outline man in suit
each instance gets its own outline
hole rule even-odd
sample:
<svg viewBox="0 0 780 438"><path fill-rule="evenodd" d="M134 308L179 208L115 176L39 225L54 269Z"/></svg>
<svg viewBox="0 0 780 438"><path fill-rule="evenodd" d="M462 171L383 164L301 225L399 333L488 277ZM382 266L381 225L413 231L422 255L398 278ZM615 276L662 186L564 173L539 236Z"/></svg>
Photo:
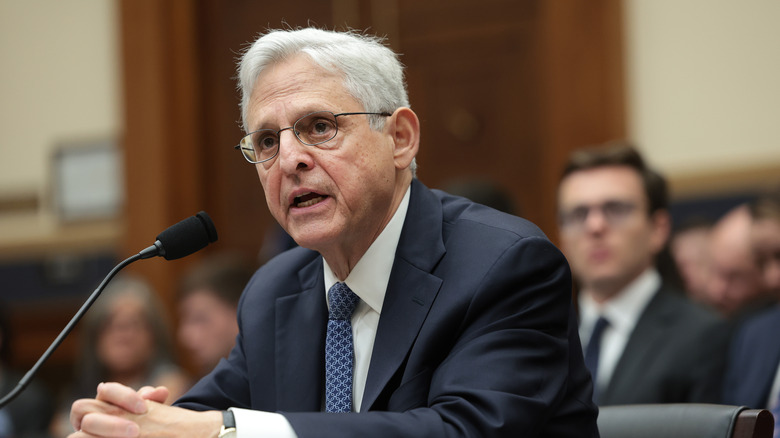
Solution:
<svg viewBox="0 0 780 438"><path fill-rule="evenodd" d="M654 265L655 258L666 243L670 228L665 182L661 176L647 167L638 152L628 145L619 144L601 148L575 151L563 172L558 194L559 221L562 247L579 287L580 333L582 340L588 340L584 355L595 380L594 399L600 405L643 403L692 402L718 402L728 334L725 323L713 314L688 302L682 294L667 287Z"/></svg>
<svg viewBox="0 0 780 438"><path fill-rule="evenodd" d="M724 391L724 403L749 406L753 408L765 408L776 409L780 403L780 342L777 336L780 331L780 306L775 302L773 306L745 320L735 335L730 349ZM750 235L751 244L763 277L764 284L774 295L776 300L780 297L780 193L759 198L749 206L752 219Z"/></svg>
<svg viewBox="0 0 780 438"><path fill-rule="evenodd" d="M238 146L257 170L271 213L301 247L283 253L259 269L243 293L238 312L239 333L234 351L172 408L158 404L165 390L147 388L137 392L113 383L99 385L97 398L78 401L72 406L73 438L97 435L131 436L175 429L181 436L219 436L378 437L522 436L597 437L589 376L583 362L570 297L571 277L564 257L535 226L522 219L428 188L414 178L414 159L419 147L419 121L408 105L401 66L395 54L373 37L309 29L269 32L246 51L239 71L246 136ZM354 310L342 310L342 302L358 303Z"/></svg>
<svg viewBox="0 0 780 438"><path fill-rule="evenodd" d="M710 234L708 251L709 255L708 281L705 288L705 302L726 317L737 323L756 314L772 305L775 299L762 280L760 265L751 245L751 230L753 222L748 204L742 204L733 208L715 223Z"/></svg>
<svg viewBox="0 0 780 438"><path fill-rule="evenodd" d="M177 298L179 321L176 333L179 343L189 355L199 378L211 371L223 357L227 357L238 333L238 326L235 318L240 297L245 286L254 273L256 266L237 254L218 254L202 260L188 271L181 279L177 293Z"/></svg>

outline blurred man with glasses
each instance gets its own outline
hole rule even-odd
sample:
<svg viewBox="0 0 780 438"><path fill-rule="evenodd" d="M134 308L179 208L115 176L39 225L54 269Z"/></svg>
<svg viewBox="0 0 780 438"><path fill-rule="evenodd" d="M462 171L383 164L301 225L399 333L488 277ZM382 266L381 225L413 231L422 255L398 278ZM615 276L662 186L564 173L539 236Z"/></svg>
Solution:
<svg viewBox="0 0 780 438"><path fill-rule="evenodd" d="M375 38L357 34L307 29L271 32L261 37L243 56L240 72L245 135L236 147L258 174L271 214L300 246L281 254L259 269L244 291L238 310L239 335L232 353L173 407L159 405L164 389L135 391L109 382L98 387L98 398L77 401L72 408L73 438L97 436L142 436L272 437L596 437L596 408L591 399L591 381L583 363L571 297L571 274L563 256L535 226L522 219L442 192L430 190L415 178L415 159L421 138L418 118L410 108L398 56Z"/></svg>
<svg viewBox="0 0 780 438"><path fill-rule="evenodd" d="M697 402L718 402L728 336L726 325L717 316L688 302L682 292L672 290L663 280L655 266L656 257L666 245L670 230L670 217L667 207L666 184L662 176L646 166L640 154L628 144L613 144L600 148L575 151L564 169L558 191L558 211L561 243L579 289L580 334L584 347L585 361L595 380L594 400L600 405L644 403Z"/></svg>

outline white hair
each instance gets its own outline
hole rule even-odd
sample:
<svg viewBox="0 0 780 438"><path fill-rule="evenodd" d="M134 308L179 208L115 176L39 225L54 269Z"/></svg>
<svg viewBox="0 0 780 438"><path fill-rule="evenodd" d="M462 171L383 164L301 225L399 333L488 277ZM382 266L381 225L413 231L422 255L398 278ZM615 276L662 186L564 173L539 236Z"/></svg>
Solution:
<svg viewBox="0 0 780 438"><path fill-rule="evenodd" d="M305 53L318 65L328 71L343 76L343 84L348 93L360 103L366 112L382 112L393 113L397 108L410 106L404 78L403 67L396 53L384 45L384 38L358 33L354 31L340 32L311 28L290 30L272 30L260 36L244 53L239 64L238 77L241 94L241 112L243 128L248 132L247 114L249 101L259 76L266 68L300 53ZM379 130L384 127L385 117L370 116L372 129ZM411 166L414 174L416 169L416 159Z"/></svg>

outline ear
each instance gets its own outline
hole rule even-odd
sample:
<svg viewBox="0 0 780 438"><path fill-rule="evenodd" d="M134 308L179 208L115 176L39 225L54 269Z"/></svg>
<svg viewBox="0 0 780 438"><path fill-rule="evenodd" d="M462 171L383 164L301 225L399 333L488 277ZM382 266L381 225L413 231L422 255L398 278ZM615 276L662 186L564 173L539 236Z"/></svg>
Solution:
<svg viewBox="0 0 780 438"><path fill-rule="evenodd" d="M651 243L653 252L655 256L664 248L669 238L671 231L671 218L669 212L666 210L659 210L652 214L651 218L653 229L652 228Z"/></svg>
<svg viewBox="0 0 780 438"><path fill-rule="evenodd" d="M420 127L419 120L415 113L409 108L405 107L401 107L395 111L389 122L391 124L389 132L392 138L394 145L394 160L396 169L400 170L408 168L418 151L420 138Z"/></svg>

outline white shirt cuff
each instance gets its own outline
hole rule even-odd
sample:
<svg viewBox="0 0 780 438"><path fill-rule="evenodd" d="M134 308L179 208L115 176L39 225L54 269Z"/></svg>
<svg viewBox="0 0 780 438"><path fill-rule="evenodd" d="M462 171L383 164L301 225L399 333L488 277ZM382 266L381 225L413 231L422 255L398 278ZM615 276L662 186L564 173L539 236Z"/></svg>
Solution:
<svg viewBox="0 0 780 438"><path fill-rule="evenodd" d="M233 412L235 417L237 438L297 438L297 435L287 420L283 415L276 413L235 408L228 409Z"/></svg>

